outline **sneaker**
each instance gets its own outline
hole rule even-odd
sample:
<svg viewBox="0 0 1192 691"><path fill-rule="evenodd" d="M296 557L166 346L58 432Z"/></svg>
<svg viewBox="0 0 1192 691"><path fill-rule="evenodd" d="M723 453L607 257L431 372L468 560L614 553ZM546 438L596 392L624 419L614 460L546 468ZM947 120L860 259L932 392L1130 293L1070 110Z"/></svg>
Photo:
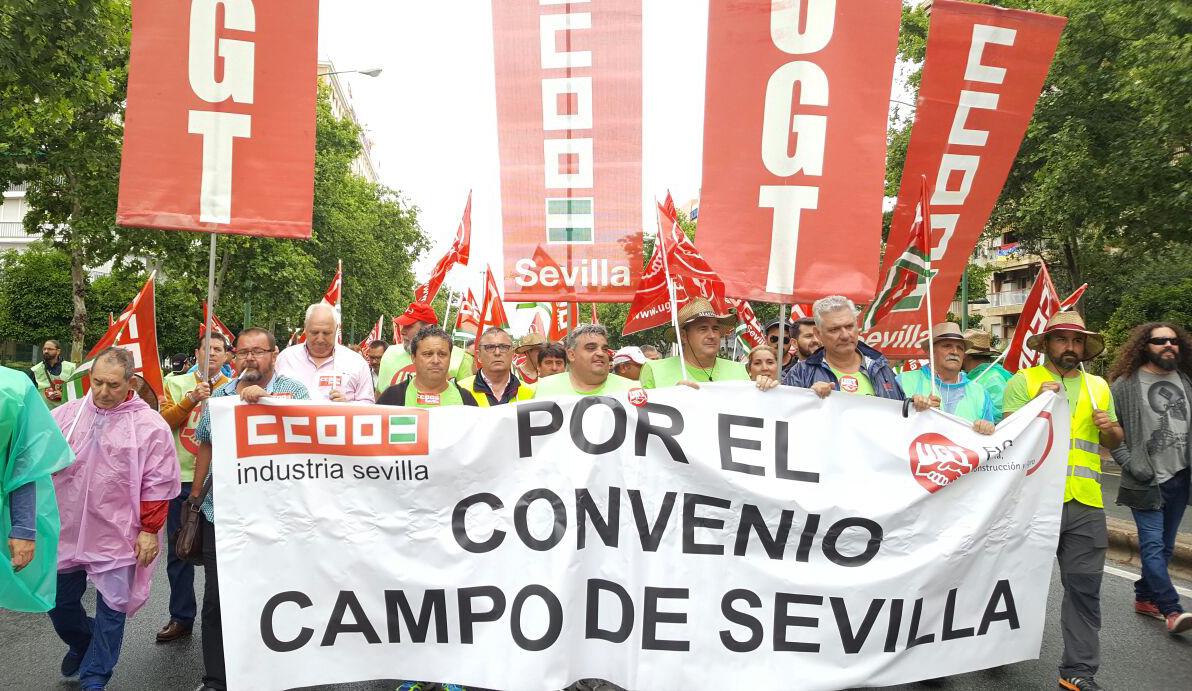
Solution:
<svg viewBox="0 0 1192 691"><path fill-rule="evenodd" d="M429 687L422 682L412 681L403 681L396 689L396 691L426 691Z"/></svg>
<svg viewBox="0 0 1192 691"><path fill-rule="evenodd" d="M1192 629L1192 613L1180 612L1171 612L1165 616L1168 633L1178 634Z"/></svg>
<svg viewBox="0 0 1192 691"><path fill-rule="evenodd" d="M60 669L62 676L68 678L77 675L84 655L68 650L61 662Z"/></svg>
<svg viewBox="0 0 1192 691"><path fill-rule="evenodd" d="M1164 620L1164 616L1155 604L1151 602L1142 600L1136 600L1134 603L1134 612L1157 619Z"/></svg>
<svg viewBox="0 0 1192 691"><path fill-rule="evenodd" d="M1103 688L1091 677L1062 677L1059 680L1059 687L1073 691L1103 691Z"/></svg>

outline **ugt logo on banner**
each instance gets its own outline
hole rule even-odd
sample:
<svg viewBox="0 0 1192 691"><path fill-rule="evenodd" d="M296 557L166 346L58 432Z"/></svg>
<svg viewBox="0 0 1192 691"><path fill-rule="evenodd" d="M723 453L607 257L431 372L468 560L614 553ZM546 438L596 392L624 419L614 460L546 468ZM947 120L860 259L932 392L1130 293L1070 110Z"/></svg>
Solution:
<svg viewBox="0 0 1192 691"><path fill-rule="evenodd" d="M317 45L317 0L292 0L284 3L247 0L135 0L124 142L117 221L121 226L302 238L310 237L312 216Z"/></svg>

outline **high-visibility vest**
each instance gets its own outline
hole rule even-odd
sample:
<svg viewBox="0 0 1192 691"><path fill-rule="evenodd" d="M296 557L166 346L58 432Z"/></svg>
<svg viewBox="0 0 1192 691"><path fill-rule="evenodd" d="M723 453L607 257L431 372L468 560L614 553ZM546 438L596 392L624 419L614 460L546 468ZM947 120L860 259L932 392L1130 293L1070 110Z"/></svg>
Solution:
<svg viewBox="0 0 1192 691"><path fill-rule="evenodd" d="M30 368L35 377L36 387L41 395L42 401L51 409L56 408L66 402L65 395L58 401L52 401L46 398L46 392L51 388L52 380L58 380L62 382L68 381L75 371L76 367L74 363L63 360L61 364L61 371L59 375L51 377L47 372L43 361ZM63 387L59 386L59 392Z"/></svg>
<svg viewBox="0 0 1192 691"><path fill-rule="evenodd" d="M475 389L476 382L479 378L478 374L458 382L459 386L473 394L479 407L490 407L490 403L487 396L483 391L479 391ZM517 402L532 399L535 393L533 388L519 381L519 385L515 397L508 402Z"/></svg>
<svg viewBox="0 0 1192 691"><path fill-rule="evenodd" d="M1075 500L1090 507L1103 508L1101 483L1100 431L1092 421L1093 403L1088 396L1090 387L1095 397L1096 409L1109 410L1111 398L1110 388L1103 378L1093 375L1082 375L1078 401L1071 417L1070 443L1064 501ZM1037 396L1042 383L1056 381L1056 377L1044 366L1037 366L1022 371L1025 375L1029 396Z"/></svg>

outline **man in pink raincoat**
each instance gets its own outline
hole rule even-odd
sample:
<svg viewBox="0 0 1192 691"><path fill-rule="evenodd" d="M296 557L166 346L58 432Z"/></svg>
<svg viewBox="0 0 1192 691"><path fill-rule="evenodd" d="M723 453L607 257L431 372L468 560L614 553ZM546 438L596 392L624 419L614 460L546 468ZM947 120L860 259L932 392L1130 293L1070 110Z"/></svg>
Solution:
<svg viewBox="0 0 1192 691"><path fill-rule="evenodd" d="M126 616L134 614L148 599L154 563L159 553L159 533L167 516L168 501L180 492L179 468L170 429L162 417L131 391L135 362L129 350L109 347L92 360L89 395L56 408L52 414L76 456L76 462L53 477L61 518L56 606L48 613L56 632L69 648L60 666L64 677L79 673L81 689L103 689L110 678L119 655ZM89 579L97 590L95 617L88 617L80 602Z"/></svg>

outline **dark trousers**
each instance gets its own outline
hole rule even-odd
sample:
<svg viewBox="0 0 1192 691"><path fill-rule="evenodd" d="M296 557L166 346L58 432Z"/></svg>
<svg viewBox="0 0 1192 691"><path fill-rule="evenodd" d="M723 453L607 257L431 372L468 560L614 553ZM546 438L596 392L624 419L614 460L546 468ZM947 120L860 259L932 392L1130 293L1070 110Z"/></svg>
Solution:
<svg viewBox="0 0 1192 691"><path fill-rule="evenodd" d="M96 593L96 614L94 618L88 616L80 601L87 586L86 573L82 570L58 574L56 604L48 613L56 633L68 645L70 654L82 657L79 673L80 686L84 688L103 688L111 677L120 653L126 618L125 614L111 609L106 605L101 594Z"/></svg>
<svg viewBox="0 0 1192 691"><path fill-rule="evenodd" d="M1064 594L1061 606L1061 626L1064 644L1063 656L1059 671L1062 676L1093 677L1099 668L1099 631L1101 627L1100 591L1108 543L1106 522L1103 509L1091 507L1070 499L1063 507L1057 555Z"/></svg>
<svg viewBox="0 0 1192 691"><path fill-rule="evenodd" d="M223 644L221 612L218 585L218 571L216 557L216 540L214 525L204 517L200 519L202 535L202 562L205 577L201 624L201 633L204 667L203 684L216 689L227 689Z"/></svg>
<svg viewBox="0 0 1192 691"><path fill-rule="evenodd" d="M167 521L167 574L170 586L169 611L171 619L189 627L193 624L196 614L197 605L194 590L194 566L178 558L175 549L175 543L181 524L185 500L190 494L192 483L182 482L180 494L169 502Z"/></svg>
<svg viewBox="0 0 1192 691"><path fill-rule="evenodd" d="M1168 566L1173 554L1177 532L1189 499L1190 470L1186 468L1160 485L1162 500L1161 508L1153 510L1131 509L1137 527L1140 548L1141 578L1135 582L1136 600L1154 603L1164 616L1172 612L1183 612L1179 598L1169 575Z"/></svg>

